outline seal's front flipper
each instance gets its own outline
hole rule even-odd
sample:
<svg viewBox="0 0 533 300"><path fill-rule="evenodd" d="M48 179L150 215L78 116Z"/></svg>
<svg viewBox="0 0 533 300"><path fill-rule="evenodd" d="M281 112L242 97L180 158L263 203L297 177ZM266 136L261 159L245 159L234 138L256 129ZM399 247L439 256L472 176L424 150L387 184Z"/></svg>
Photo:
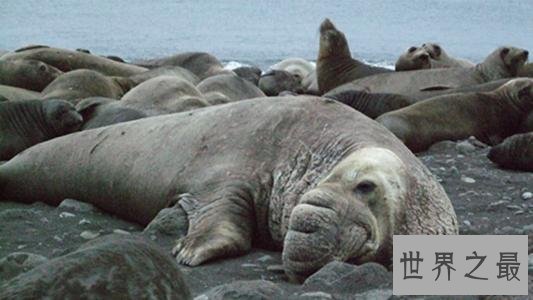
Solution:
<svg viewBox="0 0 533 300"><path fill-rule="evenodd" d="M212 202L200 202L195 198L190 195L181 198L178 202L187 213L189 220L189 228L187 236L179 240L177 244L172 251L179 263L188 265L195 266L214 258L233 256L245 253L251 249L251 244L253 224L253 212L247 199L242 199L240 194L229 193L218 199Z"/></svg>

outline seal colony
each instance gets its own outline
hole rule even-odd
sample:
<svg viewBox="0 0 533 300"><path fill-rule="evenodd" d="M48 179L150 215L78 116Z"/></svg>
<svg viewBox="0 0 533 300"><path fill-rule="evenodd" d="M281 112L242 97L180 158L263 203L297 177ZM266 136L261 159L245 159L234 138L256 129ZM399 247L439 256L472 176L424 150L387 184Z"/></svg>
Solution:
<svg viewBox="0 0 533 300"><path fill-rule="evenodd" d="M253 66L228 71L214 55L203 52L189 52L129 63L115 56L103 57L82 49L75 51L36 45L5 53L0 58L0 159L8 161L0 166L0 199L28 203L40 201L53 205L70 198L89 203L120 218L154 228L162 211L185 215L187 235L176 237L172 253L180 264L196 266L218 259L246 254L254 246L281 251L284 271L291 281L300 282L331 261L377 262L389 267L392 257L392 235L397 234L458 234L458 223L454 208L441 185L413 153L424 151L439 141L464 139L473 136L493 147L487 159L504 168L532 171L533 79L515 77L528 75L528 50L510 46L499 47L477 65L449 55L438 44L430 43L409 47L396 62L396 71L370 66L352 57L346 36L328 18L319 25L320 36L316 66L303 58L291 57L274 64L265 72Z"/></svg>

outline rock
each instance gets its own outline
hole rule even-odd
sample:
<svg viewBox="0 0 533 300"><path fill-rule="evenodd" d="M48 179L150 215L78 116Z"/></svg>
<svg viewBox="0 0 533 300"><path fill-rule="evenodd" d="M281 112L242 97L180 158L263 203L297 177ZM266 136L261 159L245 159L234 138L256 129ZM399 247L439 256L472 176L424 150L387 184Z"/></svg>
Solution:
<svg viewBox="0 0 533 300"><path fill-rule="evenodd" d="M465 182L466 183L472 184L476 182L476 180L470 177L468 177L464 175L461 176L461 181Z"/></svg>
<svg viewBox="0 0 533 300"><path fill-rule="evenodd" d="M119 234L130 235L131 233L127 231L120 229L115 229L114 228L113 233Z"/></svg>
<svg viewBox="0 0 533 300"><path fill-rule="evenodd" d="M533 232L533 224L529 224L531 225L526 225L522 227L522 228L524 232L524 233L528 234L532 234Z"/></svg>
<svg viewBox="0 0 533 300"><path fill-rule="evenodd" d="M261 267L258 264L246 263L242 264L241 263L241 267L246 268L256 268Z"/></svg>
<svg viewBox="0 0 533 300"><path fill-rule="evenodd" d="M355 294L364 292L373 289L385 287L392 287L392 273L388 272L386 268L379 264L371 262L358 266L342 262L334 261L325 266L305 280L302 287L303 291L319 291L338 294Z"/></svg>
<svg viewBox="0 0 533 300"><path fill-rule="evenodd" d="M533 193L529 192L524 192L521 196L521 198L525 201L526 201L533 198Z"/></svg>
<svg viewBox="0 0 533 300"><path fill-rule="evenodd" d="M142 233L148 235L146 236L154 235L156 236L160 234L170 236L175 239L179 239L187 234L189 221L186 214L183 210L180 205L177 204L172 207L166 208L160 211L156 216L146 227Z"/></svg>
<svg viewBox="0 0 533 300"><path fill-rule="evenodd" d="M68 210L72 211L81 212L88 212L95 211L96 209L92 204L88 203L81 202L73 199L65 199L59 204L58 209Z"/></svg>
<svg viewBox="0 0 533 300"><path fill-rule="evenodd" d="M530 254L528 257L528 271L529 273L533 273L533 254Z"/></svg>
<svg viewBox="0 0 533 300"><path fill-rule="evenodd" d="M430 153L438 153L449 152L449 150L454 149L455 149L456 145L456 143L452 141L446 140L434 144L429 148L427 152Z"/></svg>
<svg viewBox="0 0 533 300"><path fill-rule="evenodd" d="M43 263L49 260L45 257L40 255L24 252L14 252L1 259L0 260L0 285L4 282L20 274L21 273L26 272Z"/></svg>
<svg viewBox="0 0 533 300"><path fill-rule="evenodd" d="M487 209L490 211L494 211L498 209L499 208L504 207L502 206L509 203L509 201L505 200L501 200L499 201L493 202L489 204Z"/></svg>
<svg viewBox="0 0 533 300"><path fill-rule="evenodd" d="M88 240L93 239L99 236L100 234L97 232L87 231L83 231L80 235L83 239L87 239Z"/></svg>
<svg viewBox="0 0 533 300"><path fill-rule="evenodd" d="M75 215L71 213L67 212L61 212L59 215L60 218L68 218L75 217Z"/></svg>
<svg viewBox="0 0 533 300"><path fill-rule="evenodd" d="M300 297L298 298L307 299L320 300L333 299L333 296L330 294L323 292L317 291L319 292L309 292L298 295Z"/></svg>
<svg viewBox="0 0 533 300"><path fill-rule="evenodd" d="M175 299L191 299L191 294L174 259L164 252L156 245L148 241L131 236L119 235L110 235L85 243L76 251L48 261L25 273L21 274L0 286L0 299L159 299L168 298L168 295L173 295Z"/></svg>
<svg viewBox="0 0 533 300"><path fill-rule="evenodd" d="M83 219L79 221L78 224L80 225L84 225L91 224L91 223L90 221L86 219Z"/></svg>
<svg viewBox="0 0 533 300"><path fill-rule="evenodd" d="M374 289L376 290L371 290L364 293L355 295L355 299L361 300L388 299L392 298L393 294L393 293L392 289Z"/></svg>
<svg viewBox="0 0 533 300"><path fill-rule="evenodd" d="M260 262L265 262L273 259L272 256L268 255L265 255L261 257L256 260Z"/></svg>
<svg viewBox="0 0 533 300"><path fill-rule="evenodd" d="M471 226L471 222L469 220L465 220L464 219L463 224L469 227Z"/></svg>
<svg viewBox="0 0 533 300"><path fill-rule="evenodd" d="M283 265L270 265L265 269L270 272L283 274L285 271L283 267Z"/></svg>
<svg viewBox="0 0 533 300"><path fill-rule="evenodd" d="M477 148L468 141L467 139L456 144L456 149L459 153L466 154L464 155L474 152L476 149Z"/></svg>
<svg viewBox="0 0 533 300"><path fill-rule="evenodd" d="M32 209L7 209L5 210L0 212L0 224L7 224L7 222L13 222L11 221L21 222L25 220L38 220L41 218L37 212Z"/></svg>
<svg viewBox="0 0 533 300"><path fill-rule="evenodd" d="M234 300L243 299L284 299L284 291L273 282L265 280L252 280L248 281L242 280L244 281L237 281L215 287L195 299L204 299L199 297L206 297L205 299L214 300L231 299L236 299Z"/></svg>

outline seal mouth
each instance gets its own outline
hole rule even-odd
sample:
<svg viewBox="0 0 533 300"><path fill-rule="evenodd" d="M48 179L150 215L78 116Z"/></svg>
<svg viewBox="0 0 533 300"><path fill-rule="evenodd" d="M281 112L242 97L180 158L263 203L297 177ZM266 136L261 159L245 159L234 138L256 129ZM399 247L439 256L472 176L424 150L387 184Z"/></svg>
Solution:
<svg viewBox="0 0 533 300"><path fill-rule="evenodd" d="M330 18L327 18L321 23L320 28L320 33L323 34L327 31L330 30L336 30L336 28L333 23L328 19Z"/></svg>

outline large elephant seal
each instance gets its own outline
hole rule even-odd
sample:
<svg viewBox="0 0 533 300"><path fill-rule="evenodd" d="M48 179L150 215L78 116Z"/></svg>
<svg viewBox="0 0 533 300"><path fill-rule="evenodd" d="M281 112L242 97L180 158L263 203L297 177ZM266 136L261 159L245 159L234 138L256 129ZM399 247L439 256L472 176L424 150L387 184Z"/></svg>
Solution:
<svg viewBox="0 0 533 300"><path fill-rule="evenodd" d="M511 47L500 47L489 55L482 63L470 68L447 68L397 72L386 74L379 74L363 78L356 80L349 84L351 88L358 90L364 90L374 93L390 93L406 95L408 96L417 92L425 90L456 88L475 85L491 81L505 78L516 77L519 68L524 65L528 58L528 51L522 49Z"/></svg>
<svg viewBox="0 0 533 300"><path fill-rule="evenodd" d="M76 110L80 113L83 118L83 124L79 130L84 130L106 126L147 117L147 114L140 110L125 106L122 102L115 99L99 97L91 97L93 98L88 98L81 101L76 105Z"/></svg>
<svg viewBox="0 0 533 300"><path fill-rule="evenodd" d="M23 150L41 142L78 130L82 122L82 116L75 111L74 107L67 102L59 100L27 100L29 101L7 102L0 102L0 160L7 160Z"/></svg>
<svg viewBox="0 0 533 300"><path fill-rule="evenodd" d="M303 88L300 80L287 71L279 70L270 70L261 76L259 83L259 88L268 96L276 96L285 91L296 93L303 93Z"/></svg>
<svg viewBox="0 0 533 300"><path fill-rule="evenodd" d="M0 84L7 85L40 92L51 82L63 73L63 72L45 63L36 60L24 59L20 59L18 60L10 60L6 61L0 60Z"/></svg>
<svg viewBox="0 0 533 300"><path fill-rule="evenodd" d="M503 168L533 172L533 132L514 135L506 139L500 144L494 147L492 147L487 156L491 161Z"/></svg>
<svg viewBox="0 0 533 300"><path fill-rule="evenodd" d="M494 145L499 143L505 138L519 131L521 122L533 108L533 79L520 78L512 80L493 92L483 93L476 93L454 94L436 97L417 103L405 108L382 115L377 120L392 132L414 152L419 152L425 150L434 143L444 140L457 140L474 136L479 140L487 144Z"/></svg>
<svg viewBox="0 0 533 300"><path fill-rule="evenodd" d="M454 67L467 68L474 67L475 65L474 63L465 59L456 58L449 56L443 48L439 45L435 43L422 43L422 48L426 50L431 57L431 68L456 68Z"/></svg>
<svg viewBox="0 0 533 300"><path fill-rule="evenodd" d="M64 49L44 47L37 47L9 53L1 57L1 60L30 59L41 61L58 69L64 72L80 69L89 69L97 71L108 76L129 76L146 71L148 69L133 65L118 62L102 57L77 51L73 51Z"/></svg>
<svg viewBox="0 0 533 300"><path fill-rule="evenodd" d="M355 109L369 117L374 119L383 114L392 111L408 106L413 103L413 101L404 96L393 94L374 94L363 91L348 90L337 93L327 93L323 96L325 97L336 100Z"/></svg>
<svg viewBox="0 0 533 300"><path fill-rule="evenodd" d="M19 101L39 99L41 98L41 94L36 92L20 88L4 85L0 85L0 97L1 97L10 101Z"/></svg>
<svg viewBox="0 0 533 300"><path fill-rule="evenodd" d="M385 68L375 67L371 66L352 58L348 43L344 34L340 31L336 29L334 25L329 19L325 19L320 26L320 41L319 50L316 68L318 84L321 95L334 88L343 84L357 79L376 74L394 72Z"/></svg>
<svg viewBox="0 0 533 300"><path fill-rule="evenodd" d="M404 71L426 69L430 69L432 66L430 60L430 56L428 52L424 48L420 47L416 47L412 46L405 51L398 59L395 64L395 71Z"/></svg>
<svg viewBox="0 0 533 300"><path fill-rule="evenodd" d="M203 96L192 84L185 80L172 76L158 76L142 83L132 89L122 97L121 102L124 106L136 109L142 111L150 116L185 111L203 107L209 106Z"/></svg>
<svg viewBox="0 0 533 300"><path fill-rule="evenodd" d="M74 104L85 98L94 97L103 97L119 99L134 86L134 82L130 79L123 77L108 77L96 71L84 69L77 70L65 73L57 78L44 89L41 94L44 99L50 99L54 98L66 100Z"/></svg>
<svg viewBox="0 0 533 300"><path fill-rule="evenodd" d="M220 75L212 76L205 79L198 84L196 88L204 95L215 92L216 93L220 93L226 97L230 102L253 98L264 97L265 95L259 88L250 82L234 74L222 74Z"/></svg>
<svg viewBox="0 0 533 300"><path fill-rule="evenodd" d="M250 250L252 242L283 250L283 262L287 273L294 278L306 276L332 260L374 260L389 263L392 256L392 234L457 234L457 222L454 210L444 190L422 163L397 139L387 130L362 114L336 101L306 96L253 99L176 114L149 118L80 132L52 140L28 149L0 167L0 198L24 202L44 201L55 206L67 197L88 202L121 217L147 225L161 209L176 204L188 213L189 222L188 233L174 249L179 262L194 266L214 258L238 255Z"/></svg>
<svg viewBox="0 0 533 300"><path fill-rule="evenodd" d="M315 66L307 60L300 58L287 58L269 67L270 70L279 70L288 72L292 75L301 83L309 74L315 70Z"/></svg>
<svg viewBox="0 0 533 300"><path fill-rule="evenodd" d="M188 70L184 68L177 66L163 66L143 72L129 77L134 83L136 85L153 78L160 76L173 76L190 82L191 84L196 86L200 81L198 77Z"/></svg>
<svg viewBox="0 0 533 300"><path fill-rule="evenodd" d="M165 66L179 66L189 70L202 80L213 75L233 73L231 72L233 71L225 70L221 62L214 56L208 53L202 52L186 52L163 58L139 61L134 63L140 66L151 68L155 68Z"/></svg>

